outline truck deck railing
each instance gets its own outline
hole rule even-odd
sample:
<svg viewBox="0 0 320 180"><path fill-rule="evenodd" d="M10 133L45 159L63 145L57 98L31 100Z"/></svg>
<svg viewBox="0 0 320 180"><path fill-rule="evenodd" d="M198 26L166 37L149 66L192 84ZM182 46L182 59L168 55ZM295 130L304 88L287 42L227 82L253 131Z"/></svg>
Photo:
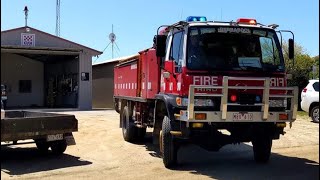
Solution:
<svg viewBox="0 0 320 180"><path fill-rule="evenodd" d="M295 120L296 118L298 106L298 87L270 87L270 78L261 78L239 77L232 77L224 76L223 79L222 86L198 85L190 85L189 92L187 112L187 121L193 121L195 116L194 107L195 100L195 96L200 97L200 96L205 97L221 97L221 104L220 108L221 116L221 120L227 120L227 107L230 105L243 105L236 103L228 103L228 89L247 89L263 90L262 103L256 103L249 106L261 106L262 118L263 120L267 120L269 115L269 102L270 98L291 98L291 106L288 112L292 113L291 120ZM264 81L264 86L228 86L229 80L235 80L258 81ZM211 94L195 93L195 89L221 89L223 93L219 94ZM286 91L286 94L270 94L270 90L281 90ZM292 92L291 94L288 94L288 90Z"/></svg>

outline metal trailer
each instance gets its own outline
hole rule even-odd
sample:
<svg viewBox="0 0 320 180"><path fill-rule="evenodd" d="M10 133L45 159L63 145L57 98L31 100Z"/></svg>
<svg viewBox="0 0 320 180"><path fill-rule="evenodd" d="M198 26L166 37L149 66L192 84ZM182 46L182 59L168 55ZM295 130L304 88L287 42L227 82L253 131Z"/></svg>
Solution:
<svg viewBox="0 0 320 180"><path fill-rule="evenodd" d="M62 154L66 150L67 146L76 144L72 132L78 132L78 122L74 115L70 115L51 113L36 112L26 111L5 111L4 118L1 118L1 146L5 146L31 143L35 143L38 149L42 152L47 152L50 147L53 154ZM18 141L24 140L28 140L30 139L34 141L23 141L19 143Z"/></svg>

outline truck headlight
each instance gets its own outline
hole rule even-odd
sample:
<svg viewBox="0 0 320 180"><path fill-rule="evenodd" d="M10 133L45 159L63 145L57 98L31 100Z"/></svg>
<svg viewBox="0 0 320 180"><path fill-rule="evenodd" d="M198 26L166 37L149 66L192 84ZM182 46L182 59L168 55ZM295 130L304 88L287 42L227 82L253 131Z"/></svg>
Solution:
<svg viewBox="0 0 320 180"><path fill-rule="evenodd" d="M285 100L269 100L269 107L286 107L287 105L287 101Z"/></svg>
<svg viewBox="0 0 320 180"><path fill-rule="evenodd" d="M195 99L194 104L194 106L199 106L197 107L206 106L214 106L214 103L212 99ZM177 97L176 100L177 105L182 106L188 106L188 98L185 98Z"/></svg>

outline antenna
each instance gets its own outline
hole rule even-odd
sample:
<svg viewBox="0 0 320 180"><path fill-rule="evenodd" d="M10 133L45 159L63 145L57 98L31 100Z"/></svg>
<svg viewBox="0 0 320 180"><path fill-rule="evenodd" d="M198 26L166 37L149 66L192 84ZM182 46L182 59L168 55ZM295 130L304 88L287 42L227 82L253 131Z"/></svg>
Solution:
<svg viewBox="0 0 320 180"><path fill-rule="evenodd" d="M180 16L180 20L182 20L183 10L183 8L182 8Z"/></svg>
<svg viewBox="0 0 320 180"><path fill-rule="evenodd" d="M56 28L55 33L56 31L56 36L59 36L60 38L60 0L56 0Z"/></svg>
<svg viewBox="0 0 320 180"><path fill-rule="evenodd" d="M25 15L25 26L27 26L28 10L29 11L26 5L24 9Z"/></svg>

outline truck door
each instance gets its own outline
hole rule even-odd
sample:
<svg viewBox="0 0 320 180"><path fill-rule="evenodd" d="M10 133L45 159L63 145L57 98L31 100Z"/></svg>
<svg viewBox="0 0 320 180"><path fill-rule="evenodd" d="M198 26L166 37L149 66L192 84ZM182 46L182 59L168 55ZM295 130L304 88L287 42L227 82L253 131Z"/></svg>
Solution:
<svg viewBox="0 0 320 180"><path fill-rule="evenodd" d="M174 35L167 37L173 39L171 40L169 39L168 43L169 43L167 50L167 53L165 63L165 70L162 70L162 77L164 77L163 73L166 71L170 73L170 77L168 78L162 78L162 89L161 87L162 92L168 93L172 93L176 94L178 90L179 89L177 85L178 79L180 79L180 76L179 76L182 71L182 66L184 55L183 57L184 31L179 31L172 34Z"/></svg>

